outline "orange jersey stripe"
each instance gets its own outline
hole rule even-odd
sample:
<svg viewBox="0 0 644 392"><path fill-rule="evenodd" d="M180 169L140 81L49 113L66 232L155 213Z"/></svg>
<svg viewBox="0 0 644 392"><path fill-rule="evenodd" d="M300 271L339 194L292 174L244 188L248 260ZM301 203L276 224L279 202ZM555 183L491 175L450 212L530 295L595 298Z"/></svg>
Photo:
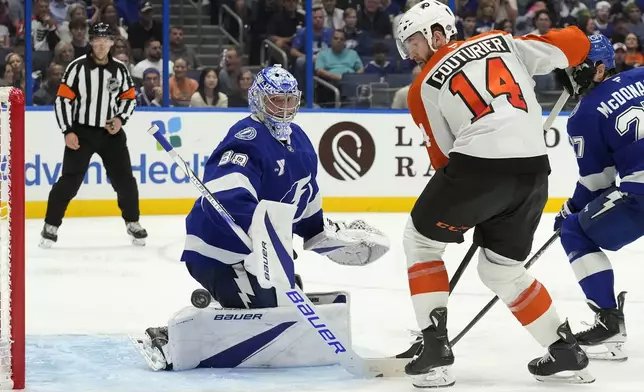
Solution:
<svg viewBox="0 0 644 392"><path fill-rule="evenodd" d="M561 29L552 29L545 34L540 36L534 35L528 35L514 38L516 39L538 41L552 45L560 49L566 56L568 60L569 66L576 66L582 63L586 58L590 50L590 42L587 36L576 26L571 26Z"/></svg>
<svg viewBox="0 0 644 392"><path fill-rule="evenodd" d="M58 90L57 95L63 98L66 98L70 100L74 100L76 97L76 95L72 89L67 85L63 83L61 83Z"/></svg>
<svg viewBox="0 0 644 392"><path fill-rule="evenodd" d="M136 97L136 92L134 88L132 88L134 87L130 88L126 91L121 94L120 94L119 98L122 99L135 99Z"/></svg>
<svg viewBox="0 0 644 392"><path fill-rule="evenodd" d="M521 293L515 301L508 305L509 308L520 323L524 326L532 323L540 317L550 308L552 301L550 296L547 290L539 281L535 280L530 287Z"/></svg>
<svg viewBox="0 0 644 392"><path fill-rule="evenodd" d="M449 280L445 265L441 259L436 261L424 262L416 264L408 269L408 276L411 295L413 295L436 292L449 292Z"/></svg>

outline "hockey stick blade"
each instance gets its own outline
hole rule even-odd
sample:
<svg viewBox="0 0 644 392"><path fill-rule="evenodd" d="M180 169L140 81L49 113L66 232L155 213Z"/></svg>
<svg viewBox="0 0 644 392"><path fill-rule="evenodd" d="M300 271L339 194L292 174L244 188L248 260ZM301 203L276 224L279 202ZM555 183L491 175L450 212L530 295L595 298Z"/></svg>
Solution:
<svg viewBox="0 0 644 392"><path fill-rule="evenodd" d="M298 314L306 324L317 330L322 342L332 349L334 349L340 363L347 372L358 377L400 377L405 376L404 367L407 361L393 358L378 358L368 359L360 357L351 347L343 344L335 338L335 334L327 327L327 323L315 312L315 307L296 285L286 291L276 287L276 294L287 298L287 303L296 308ZM194 173L186 162L174 149L160 132L158 127L153 125L148 131L172 158L185 175L189 177L192 183L199 192L217 211L235 233L248 247L252 252L252 242L244 230L234 221L232 217L207 189L203 183ZM293 263L292 259L283 261ZM285 257L293 257L285 253Z"/></svg>

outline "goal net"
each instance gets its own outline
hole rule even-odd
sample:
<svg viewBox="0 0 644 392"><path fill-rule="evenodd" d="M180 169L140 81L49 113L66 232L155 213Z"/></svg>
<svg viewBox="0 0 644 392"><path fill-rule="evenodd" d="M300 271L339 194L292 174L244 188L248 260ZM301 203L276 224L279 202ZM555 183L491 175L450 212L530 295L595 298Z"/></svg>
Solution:
<svg viewBox="0 0 644 392"><path fill-rule="evenodd" d="M0 92L0 390L24 388L25 368L25 301L24 270L25 250L24 245L25 199L24 156L25 152L24 139L24 128L25 106L22 90L11 87L1 87Z"/></svg>

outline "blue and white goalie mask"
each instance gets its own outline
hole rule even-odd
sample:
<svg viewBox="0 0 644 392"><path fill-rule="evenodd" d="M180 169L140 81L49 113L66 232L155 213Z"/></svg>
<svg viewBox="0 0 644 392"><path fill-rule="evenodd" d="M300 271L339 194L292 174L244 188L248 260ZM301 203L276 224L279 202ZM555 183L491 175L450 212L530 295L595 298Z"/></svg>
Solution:
<svg viewBox="0 0 644 392"><path fill-rule="evenodd" d="M290 124L293 120L298 110L300 103L301 93L298 89L297 82L293 75L284 69L279 64L274 66L268 67L259 72L249 90L249 104L252 114L267 126L273 136L277 139L282 141L287 140L291 132Z"/></svg>

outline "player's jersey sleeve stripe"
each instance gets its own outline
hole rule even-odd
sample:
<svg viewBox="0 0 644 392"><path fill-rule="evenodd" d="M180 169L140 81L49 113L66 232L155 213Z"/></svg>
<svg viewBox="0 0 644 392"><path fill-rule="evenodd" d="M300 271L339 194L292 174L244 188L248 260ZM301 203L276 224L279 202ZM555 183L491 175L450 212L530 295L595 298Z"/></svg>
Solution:
<svg viewBox="0 0 644 392"><path fill-rule="evenodd" d="M300 219L306 219L314 215L322 209L322 204L321 193L318 191L313 200L310 201Z"/></svg>
<svg viewBox="0 0 644 392"><path fill-rule="evenodd" d="M235 264L244 260L247 255L233 252L211 245L207 243L197 236L188 234L186 237L184 248L184 252L189 251L195 252L210 259L216 260L226 264Z"/></svg>
<svg viewBox="0 0 644 392"><path fill-rule="evenodd" d="M584 176L580 176L579 183L581 184L590 191L594 192L599 190L608 188L614 181L617 173L615 166L611 166L605 168L602 172L598 173L591 174Z"/></svg>
<svg viewBox="0 0 644 392"><path fill-rule="evenodd" d="M567 64L553 64L554 68L565 68L571 66L577 66L585 60L590 50L590 42L586 35L576 26L570 26L563 29L553 29L541 36L535 35L528 35L513 38L517 44L523 43L528 51L531 47L536 54L540 52L549 52L553 55L557 52L562 52L567 60ZM558 57L553 57L549 60L556 60ZM542 46L547 44L547 48Z"/></svg>
<svg viewBox="0 0 644 392"><path fill-rule="evenodd" d="M220 192L240 188L247 190L256 200L258 199L257 192L247 176L238 172L233 172L207 182L204 186L213 194Z"/></svg>
<svg viewBox="0 0 644 392"><path fill-rule="evenodd" d="M621 183L627 182L636 183L644 183L644 171L637 171L625 176L621 179Z"/></svg>

